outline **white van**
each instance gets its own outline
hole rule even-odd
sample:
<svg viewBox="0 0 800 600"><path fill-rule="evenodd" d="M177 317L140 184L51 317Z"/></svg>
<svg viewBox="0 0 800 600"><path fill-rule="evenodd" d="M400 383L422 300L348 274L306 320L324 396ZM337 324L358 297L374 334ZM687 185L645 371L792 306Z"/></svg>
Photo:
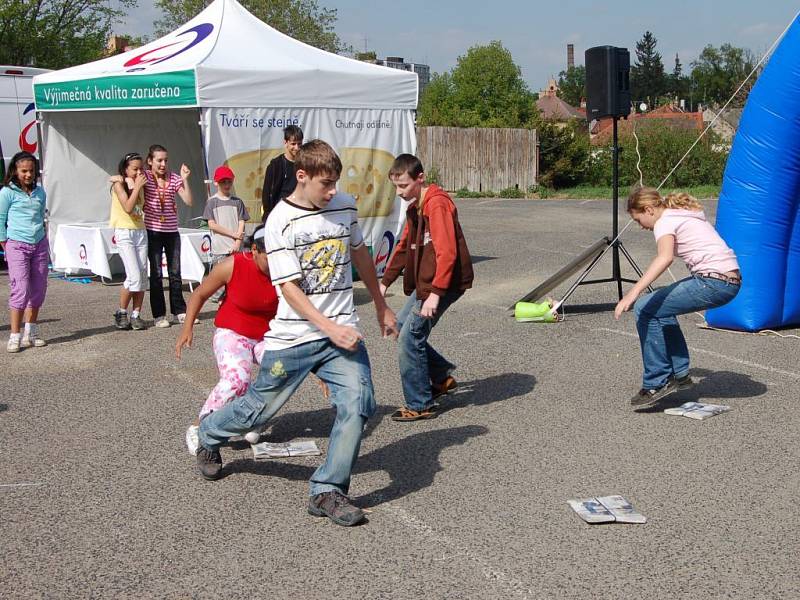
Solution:
<svg viewBox="0 0 800 600"><path fill-rule="evenodd" d="M0 155L2 159L0 163L0 183L5 176L5 172L11 158L19 151L24 150L38 155L38 141L36 127L36 117L33 99L32 77L45 72L50 70L28 67L6 66L0 65Z"/></svg>

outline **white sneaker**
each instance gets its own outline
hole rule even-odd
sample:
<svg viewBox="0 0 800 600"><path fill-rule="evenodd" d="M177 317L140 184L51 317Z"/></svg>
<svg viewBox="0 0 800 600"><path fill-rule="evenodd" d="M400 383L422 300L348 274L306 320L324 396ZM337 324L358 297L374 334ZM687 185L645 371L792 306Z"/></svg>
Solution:
<svg viewBox="0 0 800 600"><path fill-rule="evenodd" d="M156 319L155 318L155 322L154 326L158 328L166 328L170 327L170 323L168 319L165 317L160 317Z"/></svg>
<svg viewBox="0 0 800 600"><path fill-rule="evenodd" d="M7 352L12 353L16 353L20 351L21 342L20 344L20 338L9 338L7 345Z"/></svg>
<svg viewBox="0 0 800 600"><path fill-rule="evenodd" d="M199 445L199 426L195 425L188 426L185 436L185 441L190 454L196 456Z"/></svg>
<svg viewBox="0 0 800 600"><path fill-rule="evenodd" d="M244 439L251 444L255 444L259 443L261 436L260 432L255 430L247 432L244 436Z"/></svg>
<svg viewBox="0 0 800 600"><path fill-rule="evenodd" d="M39 347L43 347L47 345L46 341L39 337L37 333L32 332L30 335L24 335L22 336L20 344L22 348Z"/></svg>
<svg viewBox="0 0 800 600"><path fill-rule="evenodd" d="M185 313L181 313L177 315L176 314L176 319L179 324L184 324L186 319L186 315ZM198 324L200 323L199 319L195 318L194 320L194 324Z"/></svg>

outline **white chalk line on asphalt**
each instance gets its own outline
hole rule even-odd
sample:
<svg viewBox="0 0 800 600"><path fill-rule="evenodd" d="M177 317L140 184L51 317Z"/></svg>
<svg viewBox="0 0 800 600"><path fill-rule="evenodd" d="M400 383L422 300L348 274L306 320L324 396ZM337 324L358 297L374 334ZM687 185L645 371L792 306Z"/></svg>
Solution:
<svg viewBox="0 0 800 600"><path fill-rule="evenodd" d="M800 379L800 373L779 369L766 365L740 359L704 349L689 346L689 349L693 352L707 355L739 364L764 370L773 373L783 375L797 379ZM592 331L613 333L638 339L638 335L631 333L609 328L591 328Z"/></svg>
<svg viewBox="0 0 800 600"><path fill-rule="evenodd" d="M523 599L529 598L532 593L530 589L526 584L495 566L483 556L474 552L468 544L454 540L437 532L430 526L405 510L389 502L378 505L373 510L388 513L410 529L429 538L441 547L446 547L451 553L447 560L452 560L455 555L460 556L477 565L485 579L500 584L505 590L504 598L510 598L510 594Z"/></svg>
<svg viewBox="0 0 800 600"><path fill-rule="evenodd" d="M9 488L24 487L37 486L46 485L42 482L21 482L23 483L0 484L0 488Z"/></svg>
<svg viewBox="0 0 800 600"><path fill-rule="evenodd" d="M171 366L171 368L176 374L179 378L188 383L193 387L206 395L210 394L210 390L198 383L182 370L175 366Z"/></svg>
<svg viewBox="0 0 800 600"><path fill-rule="evenodd" d="M492 200L487 200L476 203L474 206L483 206L481 205L496 203L504 201L508 199L490 199Z"/></svg>

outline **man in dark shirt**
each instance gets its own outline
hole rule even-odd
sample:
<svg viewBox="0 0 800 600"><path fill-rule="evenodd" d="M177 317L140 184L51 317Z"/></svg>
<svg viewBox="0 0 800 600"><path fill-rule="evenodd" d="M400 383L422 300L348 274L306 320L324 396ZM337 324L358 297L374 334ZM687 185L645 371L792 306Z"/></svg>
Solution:
<svg viewBox="0 0 800 600"><path fill-rule="evenodd" d="M289 125L283 130L285 151L268 164L262 189L262 203L263 209L262 222L266 222L267 217L280 199L288 197L294 190L297 183L294 163L295 157L303 141L303 133L299 126Z"/></svg>

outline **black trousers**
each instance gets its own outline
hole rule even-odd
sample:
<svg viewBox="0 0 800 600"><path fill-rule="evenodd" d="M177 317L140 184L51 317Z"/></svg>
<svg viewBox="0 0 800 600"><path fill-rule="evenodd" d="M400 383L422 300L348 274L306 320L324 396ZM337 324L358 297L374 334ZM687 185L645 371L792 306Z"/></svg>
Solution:
<svg viewBox="0 0 800 600"><path fill-rule="evenodd" d="M166 255L169 285L170 312L174 315L186 313L186 305L182 292L181 267L180 263L181 245L180 234L176 232L159 232L147 230L148 246L148 257L150 269L149 282L149 294L151 310L154 319L166 316L166 306L163 292L162 273L162 251Z"/></svg>

